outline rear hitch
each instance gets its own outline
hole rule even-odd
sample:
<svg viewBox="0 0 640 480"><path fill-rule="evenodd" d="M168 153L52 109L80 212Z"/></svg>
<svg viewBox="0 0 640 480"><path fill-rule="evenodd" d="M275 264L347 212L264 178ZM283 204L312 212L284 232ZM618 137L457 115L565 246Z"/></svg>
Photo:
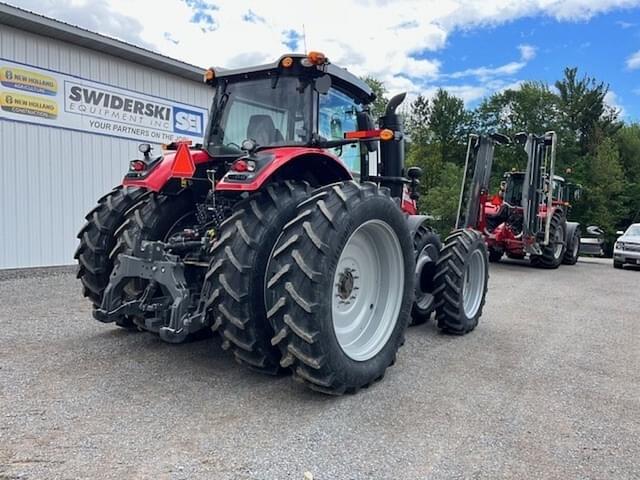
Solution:
<svg viewBox="0 0 640 480"><path fill-rule="evenodd" d="M157 332L161 339L169 343L179 343L185 340L187 335L204 327L202 315L190 315L194 302L186 281L184 272L185 266L178 256L168 252L166 243L142 241L134 250L133 254L120 254L109 283L105 290L101 307L94 312L94 318L106 323L115 321L119 317L125 315L133 316L135 323L146 330ZM149 281L143 293L136 300L124 301L125 286L134 279L144 279Z"/></svg>

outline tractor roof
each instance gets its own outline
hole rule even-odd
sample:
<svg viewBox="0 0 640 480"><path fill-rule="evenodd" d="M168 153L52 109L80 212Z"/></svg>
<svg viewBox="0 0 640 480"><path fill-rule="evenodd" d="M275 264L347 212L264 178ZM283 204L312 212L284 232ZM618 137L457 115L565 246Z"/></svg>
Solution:
<svg viewBox="0 0 640 480"><path fill-rule="evenodd" d="M331 76L333 85L350 94L364 104L372 103L375 99L375 95L368 84L344 68L329 63L322 66L312 66L306 68L315 68L320 69ZM254 66L235 69L216 70L216 78L242 77L247 78L254 74L258 76L266 72L277 70L281 68L282 60L287 57L294 59L302 59L308 56L304 54L295 53L282 55L276 62Z"/></svg>

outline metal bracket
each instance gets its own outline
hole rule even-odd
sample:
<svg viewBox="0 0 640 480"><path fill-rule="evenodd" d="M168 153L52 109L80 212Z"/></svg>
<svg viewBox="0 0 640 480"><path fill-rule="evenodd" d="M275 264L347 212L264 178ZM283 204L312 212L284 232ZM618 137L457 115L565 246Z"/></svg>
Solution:
<svg viewBox="0 0 640 480"><path fill-rule="evenodd" d="M202 328L201 322L194 323L188 316L191 305L191 294L184 276L184 264L178 256L167 253L164 242L143 242L135 249L133 254L120 254L109 283L105 290L101 307L95 311L94 315L99 321L112 322L120 315L133 315L145 317L144 326L147 330L157 331L162 339L170 343L181 343L190 332ZM153 298L152 292L148 290L139 299L123 303L123 287L133 278L149 279L149 289L160 287L165 295L161 299ZM158 313L153 318L144 315L150 312Z"/></svg>

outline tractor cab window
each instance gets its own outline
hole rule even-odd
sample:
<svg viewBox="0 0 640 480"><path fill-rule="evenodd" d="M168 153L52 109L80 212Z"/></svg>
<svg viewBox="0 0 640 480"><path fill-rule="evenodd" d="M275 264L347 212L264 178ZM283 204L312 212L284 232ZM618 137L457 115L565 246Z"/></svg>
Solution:
<svg viewBox="0 0 640 480"><path fill-rule="evenodd" d="M362 109L353 99L333 87L327 94L321 95L319 100L318 131L319 135L325 139L329 140L340 139L344 138L344 133L357 130L357 112ZM333 152L343 160L351 172L358 174L360 173L360 145L356 143L333 149Z"/></svg>
<svg viewBox="0 0 640 480"><path fill-rule="evenodd" d="M523 188L524 180L524 175L521 173L511 173L508 177L506 181L506 187L504 197L504 201L508 204L515 207L515 206L520 207L522 203Z"/></svg>
<svg viewBox="0 0 640 480"><path fill-rule="evenodd" d="M292 77L282 77L275 81L271 78L237 81L220 85L217 90L212 109L207 147L211 154L240 154L240 146L245 139L252 139L260 146L302 145L308 143L312 130L311 126L312 110L312 88L300 88L299 79Z"/></svg>
<svg viewBox="0 0 640 480"><path fill-rule="evenodd" d="M563 201L565 200L564 195L564 185L561 181L555 180L552 183L552 195L553 200L559 201Z"/></svg>

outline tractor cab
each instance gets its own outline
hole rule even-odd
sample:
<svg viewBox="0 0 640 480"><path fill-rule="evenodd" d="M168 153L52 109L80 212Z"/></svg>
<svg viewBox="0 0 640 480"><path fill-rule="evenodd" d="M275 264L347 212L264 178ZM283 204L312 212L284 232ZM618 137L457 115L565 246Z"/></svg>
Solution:
<svg viewBox="0 0 640 480"><path fill-rule="evenodd" d="M359 142L333 147L326 142L344 139L345 132L369 129L371 123L366 106L376 98L367 84L346 70L329 63L324 55L318 52L313 52L308 55L296 54L283 55L276 63L235 70L206 70L205 80L215 91L204 141L204 148L212 157L227 156L236 157L278 147L310 147L325 148L340 159L352 173L360 174L361 148Z"/></svg>

